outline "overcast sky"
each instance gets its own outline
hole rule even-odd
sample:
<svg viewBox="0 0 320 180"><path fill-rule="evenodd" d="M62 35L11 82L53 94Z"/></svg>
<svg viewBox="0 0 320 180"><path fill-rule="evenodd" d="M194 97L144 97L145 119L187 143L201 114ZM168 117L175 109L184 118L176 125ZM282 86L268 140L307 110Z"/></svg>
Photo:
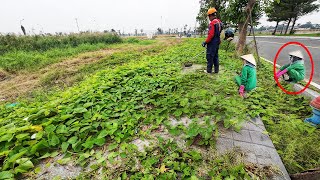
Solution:
<svg viewBox="0 0 320 180"><path fill-rule="evenodd" d="M35 33L37 33L42 30L45 32L77 32L77 28L75 18L77 18L80 30L97 30L101 31L106 29L109 30L112 28L126 32L134 32L134 29L143 29L147 31L155 30L161 26L165 29L172 28L181 28L186 24L193 28L195 25L195 18L199 10L199 0L89 0L1 0L0 13L0 33L20 32L20 20L25 19L21 22L29 33L33 28ZM320 13L314 13L298 20L298 24L308 21L315 23L320 23ZM262 18L261 23L268 25L274 25L275 23L266 22L266 18Z"/></svg>

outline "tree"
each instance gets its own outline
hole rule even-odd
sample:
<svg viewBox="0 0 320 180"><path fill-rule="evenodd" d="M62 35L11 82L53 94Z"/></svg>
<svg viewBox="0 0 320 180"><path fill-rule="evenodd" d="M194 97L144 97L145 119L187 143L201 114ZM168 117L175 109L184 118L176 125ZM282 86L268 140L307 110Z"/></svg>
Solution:
<svg viewBox="0 0 320 180"><path fill-rule="evenodd" d="M246 41L247 31L248 24L250 20L250 16L252 16L252 12L254 5L255 7L256 1L257 0L248 0L248 1L245 8L246 17L245 21L243 21L239 22L239 30L240 28L239 36L239 40L237 45L237 49L240 54L242 54L244 47Z"/></svg>
<svg viewBox="0 0 320 180"><path fill-rule="evenodd" d="M283 3L275 1L273 1L266 7L265 12L268 18L268 21L272 22L273 21L277 22L274 30L272 34L273 35L275 35L277 29L279 24L279 22L288 20L289 19L289 15L288 11L289 11L288 7L284 6Z"/></svg>
<svg viewBox="0 0 320 180"><path fill-rule="evenodd" d="M22 25L22 21L24 21L24 19L20 20L20 26L22 31L24 35L26 35L26 31L24 26Z"/></svg>
<svg viewBox="0 0 320 180"><path fill-rule="evenodd" d="M218 18L222 20L224 23L225 15L225 9L227 1L228 0L201 0L199 1L200 5L200 9L196 19L199 24L197 31L200 32L201 36L207 30L208 26L208 21L207 12L209 8L213 7L218 11L217 14Z"/></svg>
<svg viewBox="0 0 320 180"><path fill-rule="evenodd" d="M315 2L318 0L281 0L279 4L281 5L281 7L285 9L284 11L287 15L288 16L287 20L288 22L286 27L285 34L287 34L291 21L292 23L292 24L290 32L291 34L293 33L293 29L298 18L305 15L317 10L318 10L319 6L319 4L315 4Z"/></svg>
<svg viewBox="0 0 320 180"><path fill-rule="evenodd" d="M239 30L240 32L243 25L243 24L246 20L248 15L246 11L247 5L249 1L247 0L230 0L228 5L226 8L224 23L225 21L227 24L231 24L239 28ZM252 11L252 16L253 24L258 24L258 21L262 15L262 4L263 2L259 0L256 0L256 1L254 4Z"/></svg>
<svg viewBox="0 0 320 180"><path fill-rule="evenodd" d="M24 35L26 35L26 31L23 25L21 25L21 29Z"/></svg>
<svg viewBox="0 0 320 180"><path fill-rule="evenodd" d="M293 23L290 32L290 34L293 34L293 29L295 25L297 19L300 17L310 13L319 9L319 4L313 4L318 0L294 0L296 1L290 0L293 1L295 4L296 2L296 5L292 5L294 10L292 14L293 14Z"/></svg>
<svg viewBox="0 0 320 180"><path fill-rule="evenodd" d="M184 24L184 35L188 34L187 33L187 25L188 27L187 23L185 26Z"/></svg>
<svg viewBox="0 0 320 180"><path fill-rule="evenodd" d="M161 28L157 28L157 33L159 34L163 34L163 30Z"/></svg>
<svg viewBox="0 0 320 180"><path fill-rule="evenodd" d="M299 27L302 28L310 28L308 29L314 28L314 27L310 21L305 24L300 25Z"/></svg>

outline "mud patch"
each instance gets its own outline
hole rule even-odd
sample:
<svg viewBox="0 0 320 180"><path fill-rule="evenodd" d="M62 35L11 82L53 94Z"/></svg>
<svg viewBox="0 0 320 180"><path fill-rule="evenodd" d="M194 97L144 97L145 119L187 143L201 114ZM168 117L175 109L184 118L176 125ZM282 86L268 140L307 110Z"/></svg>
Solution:
<svg viewBox="0 0 320 180"><path fill-rule="evenodd" d="M150 140L145 140L137 139L133 141L132 144L136 145L138 147L138 151L143 152L145 152L145 148L149 147L152 143Z"/></svg>
<svg viewBox="0 0 320 180"><path fill-rule="evenodd" d="M172 126L176 126L180 124L185 125L183 126L188 127L191 122L192 124L192 120L191 119L187 117L183 117L179 120L175 119L174 117L170 117L170 123Z"/></svg>
<svg viewBox="0 0 320 180"><path fill-rule="evenodd" d="M204 68L204 66L199 64L192 64L191 66L187 67L183 67L182 73L184 74L196 72L198 70L200 70Z"/></svg>
<svg viewBox="0 0 320 180"><path fill-rule="evenodd" d="M75 164L71 162L64 165L59 165L61 164L56 163L56 161L63 158L63 155L60 155L56 157L51 159L46 160L42 161L38 167L42 168L41 169L41 170L37 175L35 178L38 179L53 179L58 177L61 179L71 179L75 178L80 175L81 171L82 173L82 169L80 166L76 166Z"/></svg>

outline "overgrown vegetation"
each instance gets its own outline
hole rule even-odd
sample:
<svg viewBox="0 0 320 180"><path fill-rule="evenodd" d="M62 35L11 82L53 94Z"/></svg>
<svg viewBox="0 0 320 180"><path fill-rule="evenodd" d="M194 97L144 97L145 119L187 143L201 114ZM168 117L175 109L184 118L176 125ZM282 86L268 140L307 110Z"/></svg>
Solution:
<svg viewBox="0 0 320 180"><path fill-rule="evenodd" d="M82 44L100 44L98 43L110 44L120 42L122 41L119 36L107 33L84 33L80 34L60 35L48 35L44 36L40 35L27 36L5 35L0 35L0 56L7 52L20 50L27 51L46 51L50 49L57 48L76 47Z"/></svg>
<svg viewBox="0 0 320 180"><path fill-rule="evenodd" d="M258 70L259 87L244 100L237 94L237 87L232 78L241 68L241 61L231 53L221 50L220 58L221 66L221 73L211 76L198 71L188 74L181 74L182 66L185 62L205 63L204 57L189 59L203 50L199 45L202 39L187 39L184 43L174 47L167 48L165 52L135 56L125 53L119 54L103 66L97 66L101 70L88 78L83 82L73 87L49 95L45 98L40 97L31 102L23 101L16 107L0 106L0 164L1 174L10 177L22 175L35 176L39 169L32 170L41 159L49 157L54 157L61 153L66 156L58 162L64 164L73 159L80 165L86 167L89 163L89 170L80 176L93 178L100 175L115 179L119 177L123 179L129 178L136 179L165 179L188 178L192 179L212 177L243 179L253 176L243 162L236 160L231 160L230 156L209 158L207 152L214 148L219 122L226 128L240 129L242 123L250 117L260 116L267 125L267 129L287 167L290 172L298 172L319 165L320 148L316 144L320 137L319 131L307 125L302 122L311 112L306 99L300 96L291 96L284 94L279 88L273 87L272 65L264 63ZM145 152L138 151L136 146L131 142L137 138L150 140L157 145L148 147ZM171 118L179 119L188 116L192 122L188 127L170 125ZM180 144L179 138L188 142L185 146ZM207 168L202 168L205 164L213 165ZM263 174L257 177L262 178L267 174ZM91 164L95 158L96 164ZM106 156L103 149L107 149ZM101 167L103 171L97 171ZM163 135L166 131L170 133Z"/></svg>
<svg viewBox="0 0 320 180"><path fill-rule="evenodd" d="M111 44L118 43L122 42L121 38L115 35L104 33L85 33L83 34L60 35L48 36L26 36L4 35L0 35L0 68L8 72L13 73L23 70L34 70L56 62L60 61L64 58L74 56L79 54L83 52L92 51L104 48Z"/></svg>

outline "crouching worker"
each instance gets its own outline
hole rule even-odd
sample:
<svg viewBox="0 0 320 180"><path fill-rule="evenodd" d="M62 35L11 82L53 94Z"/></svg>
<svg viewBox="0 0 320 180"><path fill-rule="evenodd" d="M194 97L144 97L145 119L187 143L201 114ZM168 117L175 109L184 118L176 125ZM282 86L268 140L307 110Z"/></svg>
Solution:
<svg viewBox="0 0 320 180"><path fill-rule="evenodd" d="M225 32L225 36L224 40L231 41L234 39L234 33L232 29L230 28L228 28Z"/></svg>
<svg viewBox="0 0 320 180"><path fill-rule="evenodd" d="M257 84L256 67L256 62L253 55L251 54L247 54L249 55L244 55L240 57L243 59L243 65L244 63L240 76L236 76L235 79L235 80L239 87L239 92L240 96L244 97L245 92L247 92L255 88L256 88Z"/></svg>
<svg viewBox="0 0 320 180"><path fill-rule="evenodd" d="M303 53L302 55L301 51L294 51L289 53L290 63L285 65L281 67L279 71L277 72L276 77L278 80L282 75L287 74L289 77L288 81L287 79L286 81L295 83L304 79L305 75L305 68L303 58L304 60Z"/></svg>

